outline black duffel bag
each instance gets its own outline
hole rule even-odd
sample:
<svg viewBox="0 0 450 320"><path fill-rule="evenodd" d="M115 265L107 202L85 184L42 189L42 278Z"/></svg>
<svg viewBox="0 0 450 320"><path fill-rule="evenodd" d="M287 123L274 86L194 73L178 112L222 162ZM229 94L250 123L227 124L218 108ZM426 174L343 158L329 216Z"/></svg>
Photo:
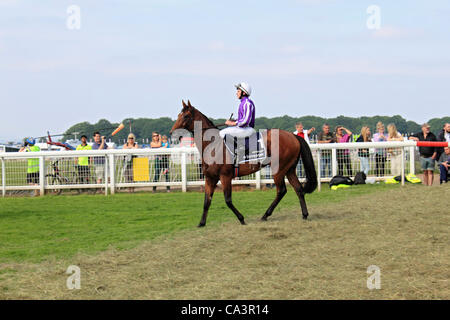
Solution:
<svg viewBox="0 0 450 320"><path fill-rule="evenodd" d="M366 176L366 174L365 173L361 171L362 172L357 172L354 179L354 184L356 185L361 184L365 184Z"/></svg>
<svg viewBox="0 0 450 320"><path fill-rule="evenodd" d="M331 187L335 185L345 184L346 185L352 185L354 184L353 180L349 177L338 175L337 175L333 177L330 182L329 185Z"/></svg>

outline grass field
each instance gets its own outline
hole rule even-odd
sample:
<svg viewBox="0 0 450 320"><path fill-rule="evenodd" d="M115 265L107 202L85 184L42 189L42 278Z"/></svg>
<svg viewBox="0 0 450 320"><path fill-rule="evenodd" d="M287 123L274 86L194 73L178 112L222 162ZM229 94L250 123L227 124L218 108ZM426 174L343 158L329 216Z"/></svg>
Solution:
<svg viewBox="0 0 450 320"><path fill-rule="evenodd" d="M291 189L268 222L260 222L260 218L274 197L275 191L250 191L234 193L234 202L247 219L248 226L241 226L226 206L220 191L215 195L206 228L196 229L202 207L203 195L199 193L119 194L112 196L71 196L32 198L0 198L0 298L77 298L223 299L400 298L449 298L449 280L448 201L449 187L391 186L381 185L353 186L348 190L331 191L326 188L307 197L310 213L310 221L302 221L297 198ZM65 269L70 265L79 265L82 273L82 290L67 290ZM382 290L367 290L367 267L373 264L381 268Z"/></svg>

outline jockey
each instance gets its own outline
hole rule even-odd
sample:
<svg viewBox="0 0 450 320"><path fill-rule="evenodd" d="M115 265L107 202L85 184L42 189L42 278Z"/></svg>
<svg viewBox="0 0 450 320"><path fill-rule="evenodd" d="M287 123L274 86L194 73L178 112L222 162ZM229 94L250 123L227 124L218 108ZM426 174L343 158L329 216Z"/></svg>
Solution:
<svg viewBox="0 0 450 320"><path fill-rule="evenodd" d="M238 117L237 121L227 120L225 124L231 127L220 130L219 134L223 139L227 133L228 134L240 138L247 137L251 135L255 132L254 128L255 120L255 107L253 101L248 98L251 94L251 87L246 83L243 82L236 85L235 86L237 90L236 94L238 99L241 101L239 107L238 113Z"/></svg>

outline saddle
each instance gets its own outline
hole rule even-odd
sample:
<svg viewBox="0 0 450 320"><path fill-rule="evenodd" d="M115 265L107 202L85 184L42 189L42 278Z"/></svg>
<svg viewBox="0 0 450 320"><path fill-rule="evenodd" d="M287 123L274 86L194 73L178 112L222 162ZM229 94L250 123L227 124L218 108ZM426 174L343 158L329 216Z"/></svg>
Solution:
<svg viewBox="0 0 450 320"><path fill-rule="evenodd" d="M225 135L224 140L225 145L227 150L230 154L235 167L235 176L238 176L238 168L240 164L251 162L263 164L268 160L266 146L265 146L262 134L260 132L256 132L251 135L247 137L243 138L238 138L231 135Z"/></svg>

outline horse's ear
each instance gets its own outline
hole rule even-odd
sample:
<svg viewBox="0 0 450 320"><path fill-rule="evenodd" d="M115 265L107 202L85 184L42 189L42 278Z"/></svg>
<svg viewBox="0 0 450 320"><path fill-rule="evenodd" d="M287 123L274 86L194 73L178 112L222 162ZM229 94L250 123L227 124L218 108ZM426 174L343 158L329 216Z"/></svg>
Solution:
<svg viewBox="0 0 450 320"><path fill-rule="evenodd" d="M191 107L192 107L192 106L189 99L188 100L188 106Z"/></svg>
<svg viewBox="0 0 450 320"><path fill-rule="evenodd" d="M189 106L187 105L186 104L184 101L185 100L182 100L183 110L187 108Z"/></svg>

